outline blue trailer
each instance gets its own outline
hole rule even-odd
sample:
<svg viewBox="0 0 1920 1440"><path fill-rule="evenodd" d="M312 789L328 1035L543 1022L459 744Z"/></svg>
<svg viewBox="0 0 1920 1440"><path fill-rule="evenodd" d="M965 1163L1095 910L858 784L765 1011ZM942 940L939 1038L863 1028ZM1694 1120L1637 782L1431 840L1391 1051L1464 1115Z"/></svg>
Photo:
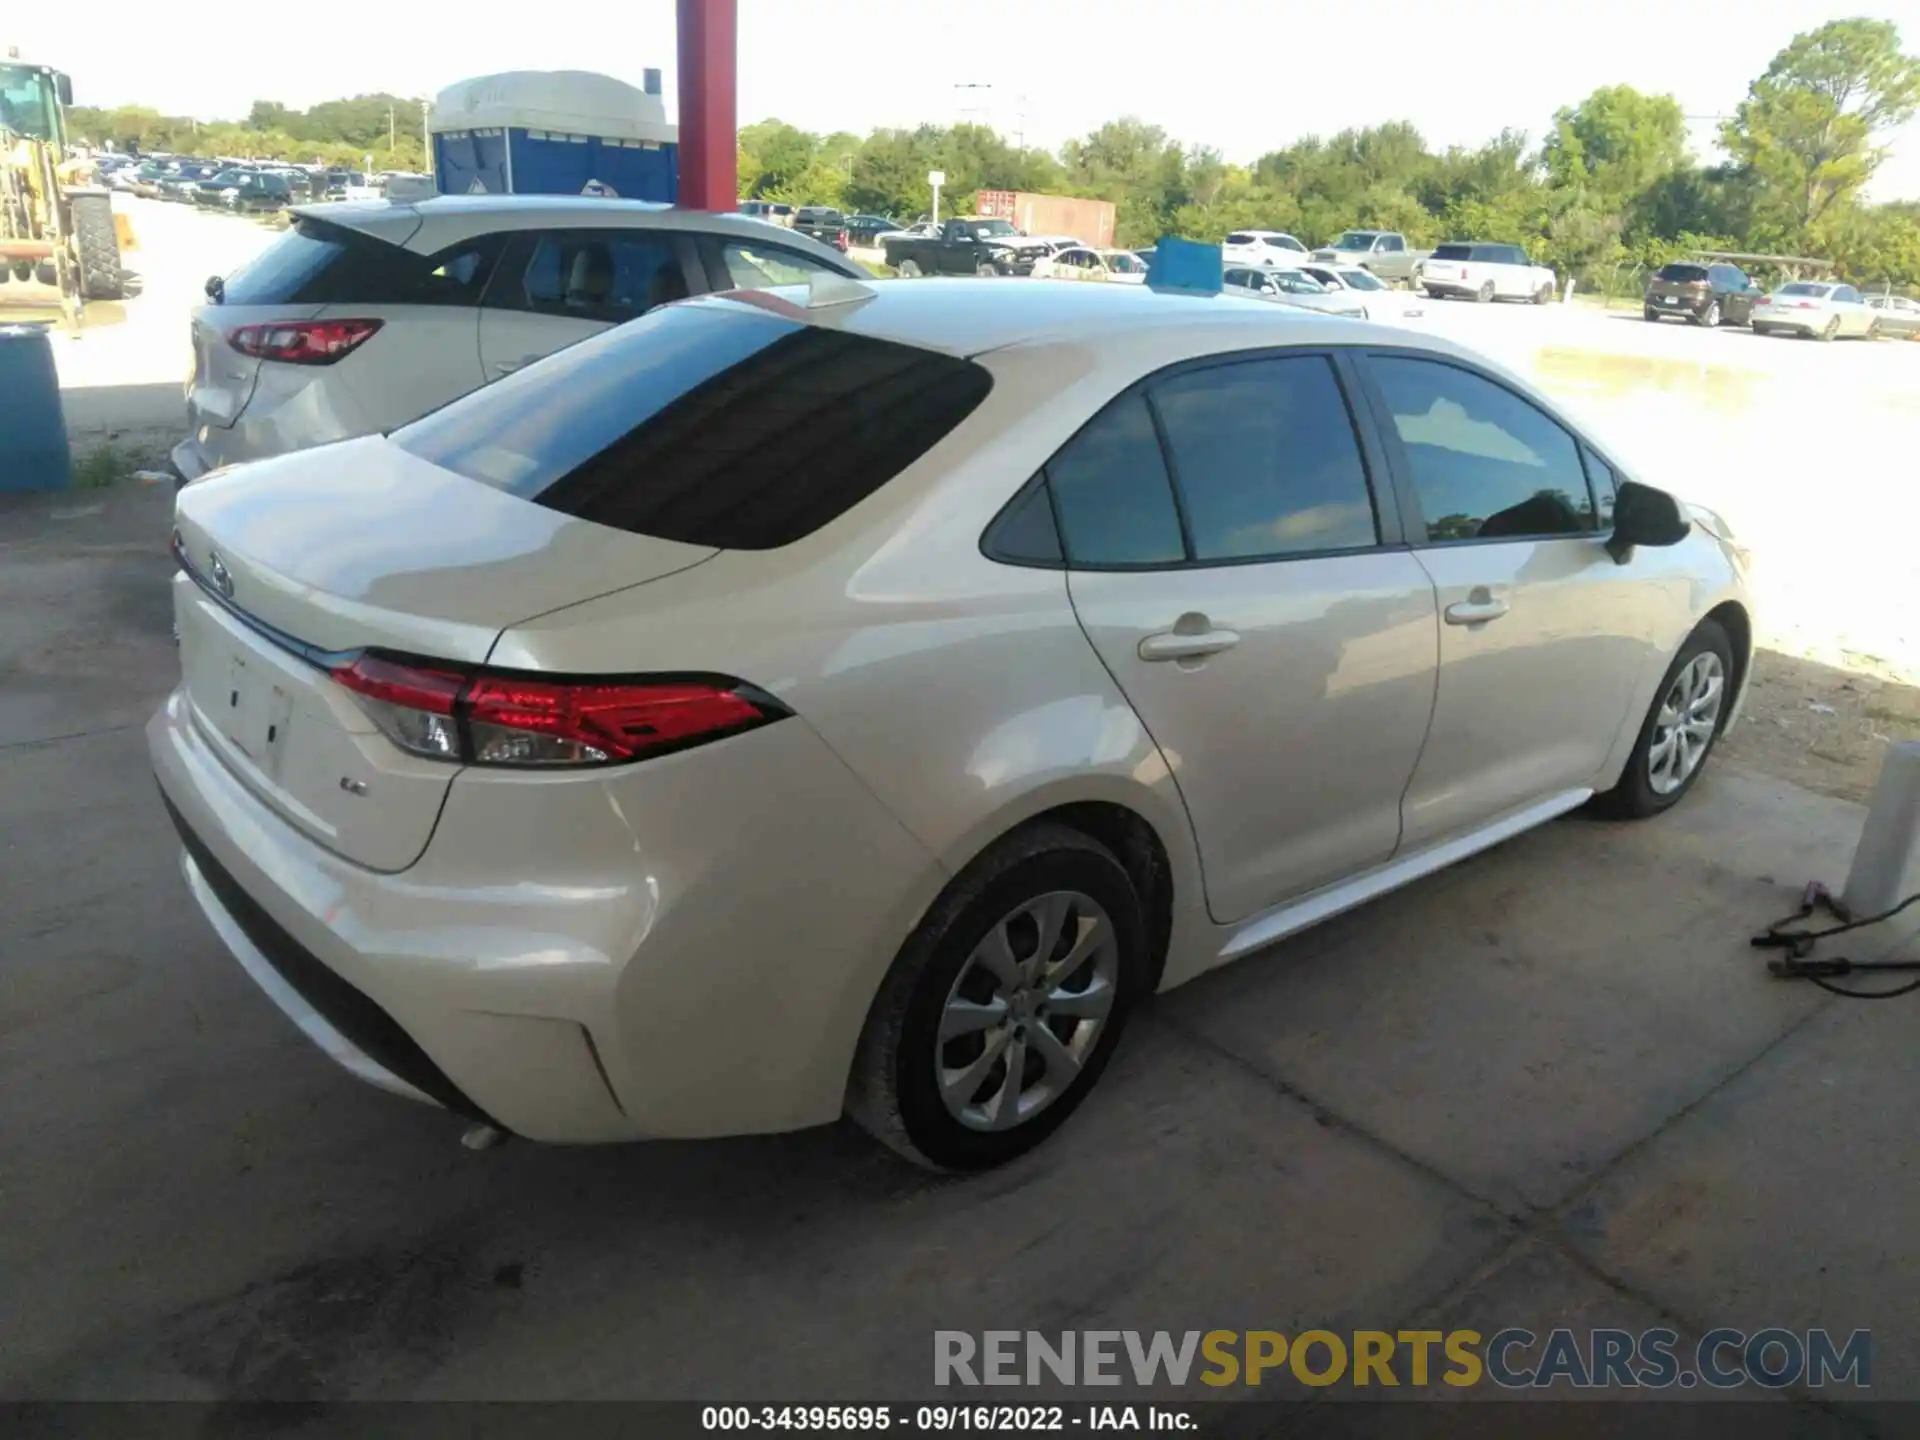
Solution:
<svg viewBox="0 0 1920 1440"><path fill-rule="evenodd" d="M429 116L436 186L440 193L596 194L671 203L678 198L677 127L666 122L658 70L647 70L642 89L592 71L515 72L466 80L441 91Z"/></svg>

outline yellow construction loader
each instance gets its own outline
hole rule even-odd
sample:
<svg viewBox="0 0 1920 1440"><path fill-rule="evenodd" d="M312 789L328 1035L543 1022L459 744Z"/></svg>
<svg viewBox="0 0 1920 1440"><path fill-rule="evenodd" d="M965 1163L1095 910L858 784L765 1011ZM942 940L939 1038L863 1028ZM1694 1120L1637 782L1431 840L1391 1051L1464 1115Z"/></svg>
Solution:
<svg viewBox="0 0 1920 1440"><path fill-rule="evenodd" d="M77 183L92 172L92 161L68 155L64 109L72 102L70 77L49 67L22 62L13 50L0 62L0 279L33 280L59 288L62 309L71 323L79 323L87 300L119 299L124 292L120 236L107 189Z"/></svg>

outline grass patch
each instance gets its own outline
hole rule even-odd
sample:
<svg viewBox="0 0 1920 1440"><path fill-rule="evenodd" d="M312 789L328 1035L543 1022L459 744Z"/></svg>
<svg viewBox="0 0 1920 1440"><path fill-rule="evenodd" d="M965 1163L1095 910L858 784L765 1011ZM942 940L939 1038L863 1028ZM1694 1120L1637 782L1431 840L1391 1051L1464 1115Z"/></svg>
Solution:
<svg viewBox="0 0 1920 1440"><path fill-rule="evenodd" d="M75 458L72 469L72 488L76 490L90 490L108 488L128 478L139 465L133 453L109 442Z"/></svg>

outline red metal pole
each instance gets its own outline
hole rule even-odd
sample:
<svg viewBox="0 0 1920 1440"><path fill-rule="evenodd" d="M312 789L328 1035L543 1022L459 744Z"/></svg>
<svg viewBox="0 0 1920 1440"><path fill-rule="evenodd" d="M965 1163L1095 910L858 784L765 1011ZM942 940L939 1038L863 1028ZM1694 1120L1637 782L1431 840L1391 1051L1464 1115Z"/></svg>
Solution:
<svg viewBox="0 0 1920 1440"><path fill-rule="evenodd" d="M679 139L678 203L685 208L729 212L737 207L737 138L736 134L737 0L677 0Z"/></svg>

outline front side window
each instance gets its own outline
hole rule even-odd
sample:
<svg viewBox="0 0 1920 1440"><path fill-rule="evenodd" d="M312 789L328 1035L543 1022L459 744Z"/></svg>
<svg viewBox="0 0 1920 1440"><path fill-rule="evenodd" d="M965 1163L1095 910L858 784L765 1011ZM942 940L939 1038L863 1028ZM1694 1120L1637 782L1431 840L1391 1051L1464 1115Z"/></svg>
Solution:
<svg viewBox="0 0 1920 1440"><path fill-rule="evenodd" d="M1355 431L1330 361L1320 355L1239 362L1184 372L1151 386L1152 399L1159 412L1197 561L1289 556L1368 547L1378 543L1375 517Z"/></svg>
<svg viewBox="0 0 1920 1440"><path fill-rule="evenodd" d="M1184 543L1170 483L1151 414L1143 395L1134 391L1112 402L1080 431L1046 466L1068 565L1086 568L1111 568L1177 564L1185 559Z"/></svg>
<svg viewBox="0 0 1920 1440"><path fill-rule="evenodd" d="M814 532L884 485L966 420L992 387L989 373L972 362L903 344L790 321L741 302L713 300L690 306L671 306L589 338L395 431L393 442L428 462L560 513L621 530L699 546L756 550L781 547Z"/></svg>
<svg viewBox="0 0 1920 1440"><path fill-rule="evenodd" d="M1858 293L1852 286L1839 286L1834 293L1834 299L1846 302L1858 302L1860 298Z"/></svg>
<svg viewBox="0 0 1920 1440"><path fill-rule="evenodd" d="M1400 356L1372 356L1367 364L1386 402L1404 450L1430 542L1571 535L1593 530L1593 521L1586 477L1573 436L1538 408L1493 381L1450 364Z"/></svg>
<svg viewBox="0 0 1920 1440"><path fill-rule="evenodd" d="M722 265L733 288L758 289L778 286L807 284L816 276L840 273L821 262L785 249L746 242L725 242L721 248Z"/></svg>

